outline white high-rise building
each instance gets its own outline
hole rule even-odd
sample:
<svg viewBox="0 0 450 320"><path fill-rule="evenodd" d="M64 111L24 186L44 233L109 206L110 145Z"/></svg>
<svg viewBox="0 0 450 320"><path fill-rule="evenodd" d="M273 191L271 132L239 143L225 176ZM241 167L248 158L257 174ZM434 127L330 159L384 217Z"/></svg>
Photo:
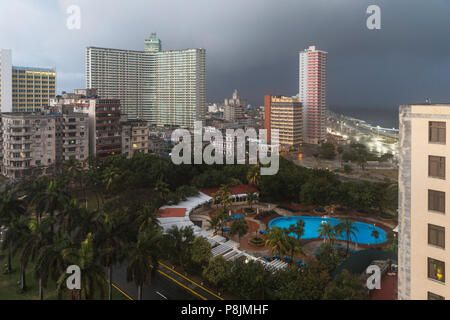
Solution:
<svg viewBox="0 0 450 320"><path fill-rule="evenodd" d="M3 112L12 112L12 54L11 50L1 50L0 53L0 110Z"/></svg>
<svg viewBox="0 0 450 320"><path fill-rule="evenodd" d="M145 51L138 51L88 47L86 57L86 84L87 88L97 89L99 96L106 98L120 98L122 111L131 119L142 119L148 121L152 125L162 126L193 127L195 121L203 120L206 112L206 51L202 49L193 49L161 51L161 41L157 38L155 33L150 38L145 40Z"/></svg>
<svg viewBox="0 0 450 320"><path fill-rule="evenodd" d="M328 52L317 50L315 46L310 46L309 48L299 53L299 99L303 106L303 136L306 143L318 144L326 139L326 123L327 101L327 60Z"/></svg>

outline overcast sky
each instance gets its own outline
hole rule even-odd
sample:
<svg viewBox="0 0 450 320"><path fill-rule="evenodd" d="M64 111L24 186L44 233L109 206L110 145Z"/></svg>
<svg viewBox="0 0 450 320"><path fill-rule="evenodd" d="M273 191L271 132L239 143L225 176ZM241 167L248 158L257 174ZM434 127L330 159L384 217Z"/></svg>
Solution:
<svg viewBox="0 0 450 320"><path fill-rule="evenodd" d="M13 65L57 67L57 91L68 91L84 87L85 47L90 46L142 50L144 39L153 32L157 32L163 43L163 49L205 48L207 52L207 102L223 101L236 87L252 104L262 105L264 94L296 95L298 91L298 52L312 45L329 52L329 104L332 110L347 107L370 108L383 108L392 112L399 104L425 101L425 97L431 97L433 102L450 102L450 0L201 0L8 0L1 0L0 5L0 48L13 49ZM66 27L67 9L73 3L81 8L81 30L70 30ZM367 30L367 7L374 4L381 7L381 30Z"/></svg>

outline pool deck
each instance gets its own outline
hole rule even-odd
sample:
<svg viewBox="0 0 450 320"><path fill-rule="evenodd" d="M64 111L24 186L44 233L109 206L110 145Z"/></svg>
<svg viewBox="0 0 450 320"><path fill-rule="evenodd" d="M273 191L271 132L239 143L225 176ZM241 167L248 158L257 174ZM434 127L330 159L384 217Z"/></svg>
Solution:
<svg viewBox="0 0 450 320"><path fill-rule="evenodd" d="M337 214L318 213L311 209L312 207L297 205L299 208L303 208L303 210L311 210L308 212L289 212L286 210L275 210L280 216L272 216L264 220L267 230L269 225L270 221L280 217L296 217L300 216L311 217L323 217L328 218L343 219L348 218L358 222L374 225L379 228L383 230L387 233L392 231L395 226L393 228L390 224L396 224L392 221L389 221L389 224L384 221L380 221L381 219L370 218L366 216L361 217L360 214L355 216L349 215L345 215L341 213ZM376 244L365 244L350 242L353 245L357 245L357 247L362 249L381 248L389 244L387 242ZM324 239L318 238L314 239L304 239L305 243L313 242L318 241ZM342 244L347 242L342 240L337 240L334 242Z"/></svg>
<svg viewBox="0 0 450 320"><path fill-rule="evenodd" d="M397 290L398 276L397 274L393 275L386 274L381 281L381 289L379 290L372 290L369 295L369 300L397 300Z"/></svg>

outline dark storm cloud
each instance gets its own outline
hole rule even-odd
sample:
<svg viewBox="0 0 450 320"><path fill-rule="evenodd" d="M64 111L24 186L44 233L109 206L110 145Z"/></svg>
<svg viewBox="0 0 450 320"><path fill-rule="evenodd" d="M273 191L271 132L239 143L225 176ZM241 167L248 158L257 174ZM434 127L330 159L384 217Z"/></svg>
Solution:
<svg viewBox="0 0 450 320"><path fill-rule="evenodd" d="M94 0L38 1L13 0L0 3L0 47L13 49L14 65L55 66L58 71L58 90L70 90L84 86L84 58L86 45L142 50L144 38L156 31L163 42L164 49L175 49L201 47L207 49L207 76L208 102L223 101L236 87L252 104L261 105L265 93L295 95L298 90L298 52L312 45L329 52L329 103L332 108L351 107L384 108L391 110L400 103L419 102L430 96L434 101L450 101L450 42L448 38L450 27L450 2L446 0L268 0L157 0ZM82 28L78 31L70 31L65 26L67 17L66 8L73 4L80 5L82 12ZM373 4L381 6L382 30L371 31L366 28L367 7ZM24 23L16 24L18 17Z"/></svg>

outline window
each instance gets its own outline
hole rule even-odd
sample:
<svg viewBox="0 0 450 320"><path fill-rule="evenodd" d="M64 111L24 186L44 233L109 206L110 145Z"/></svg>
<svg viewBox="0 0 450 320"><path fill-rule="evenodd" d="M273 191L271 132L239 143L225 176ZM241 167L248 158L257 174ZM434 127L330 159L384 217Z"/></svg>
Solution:
<svg viewBox="0 0 450 320"><path fill-rule="evenodd" d="M443 227L438 226L430 224L428 224L428 244L436 246L443 248L445 248L445 228Z"/></svg>
<svg viewBox="0 0 450 320"><path fill-rule="evenodd" d="M429 292L428 293L428 300L444 300L446 299L442 296Z"/></svg>
<svg viewBox="0 0 450 320"><path fill-rule="evenodd" d="M433 211L442 212L440 213L445 213L445 192L438 191L434 190L428 190L428 210Z"/></svg>
<svg viewBox="0 0 450 320"><path fill-rule="evenodd" d="M445 157L433 156L429 156L429 176L432 177L440 178L445 179Z"/></svg>
<svg viewBox="0 0 450 320"><path fill-rule="evenodd" d="M445 263L441 261L430 258L428 258L428 278L436 280L445 283Z"/></svg>
<svg viewBox="0 0 450 320"><path fill-rule="evenodd" d="M443 122L430 121L429 124L429 142L432 143L440 143L445 144L446 142L446 124L447 123Z"/></svg>

